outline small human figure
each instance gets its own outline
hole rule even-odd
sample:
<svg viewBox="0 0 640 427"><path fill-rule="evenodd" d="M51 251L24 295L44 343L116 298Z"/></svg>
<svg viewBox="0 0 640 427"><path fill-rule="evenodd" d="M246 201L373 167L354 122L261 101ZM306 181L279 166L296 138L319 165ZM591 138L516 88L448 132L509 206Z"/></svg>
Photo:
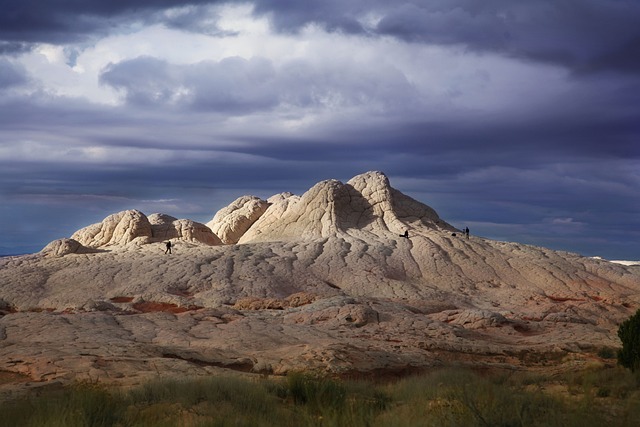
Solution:
<svg viewBox="0 0 640 427"><path fill-rule="evenodd" d="M406 231L401 235L400 236L400 237L409 238L408 230L404 230Z"/></svg>
<svg viewBox="0 0 640 427"><path fill-rule="evenodd" d="M172 245L170 241L167 241L166 243L166 247L165 254L169 254L173 253L171 251Z"/></svg>
<svg viewBox="0 0 640 427"><path fill-rule="evenodd" d="M469 228L467 227L466 226L464 231L467 239L469 238Z"/></svg>

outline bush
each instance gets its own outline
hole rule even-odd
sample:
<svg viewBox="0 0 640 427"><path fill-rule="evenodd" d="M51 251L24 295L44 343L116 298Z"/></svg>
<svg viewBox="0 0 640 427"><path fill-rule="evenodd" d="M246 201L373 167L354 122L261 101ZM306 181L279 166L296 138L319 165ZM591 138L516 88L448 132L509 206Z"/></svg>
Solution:
<svg viewBox="0 0 640 427"><path fill-rule="evenodd" d="M600 358L605 359L612 359L616 358L616 350L610 347L603 347L598 350L597 354Z"/></svg>
<svg viewBox="0 0 640 427"><path fill-rule="evenodd" d="M0 406L0 426L30 426L47 427L51 426L80 427L87 426L106 427L113 426L122 415L125 408L119 405L120 401L104 387L96 384L81 382L61 390L51 390L38 397L31 400L20 400L13 402L4 402Z"/></svg>
<svg viewBox="0 0 640 427"><path fill-rule="evenodd" d="M317 377L311 374L305 373L293 372L288 375L287 380L290 394L295 404L300 405L308 405L314 408L330 409L339 409L343 407L345 403L346 393L345 387L340 383L330 378Z"/></svg>
<svg viewBox="0 0 640 427"><path fill-rule="evenodd" d="M622 343L622 348L618 352L618 363L634 372L640 367L640 309L635 314L621 324L618 330L618 335Z"/></svg>

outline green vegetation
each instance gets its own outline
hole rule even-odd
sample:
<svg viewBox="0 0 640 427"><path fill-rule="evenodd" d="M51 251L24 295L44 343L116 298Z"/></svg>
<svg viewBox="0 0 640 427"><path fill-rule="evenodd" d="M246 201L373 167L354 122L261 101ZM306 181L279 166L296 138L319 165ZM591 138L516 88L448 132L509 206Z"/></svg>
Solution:
<svg viewBox="0 0 640 427"><path fill-rule="evenodd" d="M632 370L633 371L640 370L640 309L635 314L621 324L618 330L618 336L622 342L623 347L618 351L618 362L623 366Z"/></svg>
<svg viewBox="0 0 640 427"><path fill-rule="evenodd" d="M0 426L195 426L199 427L248 426L348 426L352 427L377 426L401 427L428 426L635 426L640 418L640 384L636 375L622 368L599 368L562 375L547 375L522 372L476 372L463 369L440 369L418 376L383 382L359 380L341 380L304 373L293 373L285 378L267 378L213 377L191 380L158 380L132 390L116 389L110 390L98 384L82 383L23 399L0 403Z"/></svg>

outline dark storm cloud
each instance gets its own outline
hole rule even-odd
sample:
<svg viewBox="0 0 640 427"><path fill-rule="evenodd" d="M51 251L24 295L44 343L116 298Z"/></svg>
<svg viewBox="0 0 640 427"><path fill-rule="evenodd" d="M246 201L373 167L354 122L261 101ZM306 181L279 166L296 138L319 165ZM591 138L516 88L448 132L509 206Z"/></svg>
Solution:
<svg viewBox="0 0 640 427"><path fill-rule="evenodd" d="M217 33L216 29L203 22L202 5L226 3L214 0L87 0L3 0L0 16L0 39L5 43L0 45L5 51L22 50L29 44L42 42L60 44L82 41L95 34L102 34L108 29L132 22L164 22L169 26L207 33ZM180 13L167 16L161 12L170 8L186 8Z"/></svg>
<svg viewBox="0 0 640 427"><path fill-rule="evenodd" d="M332 31L342 31L348 33L358 33L366 31L358 21L357 16L369 10L377 10L381 3L377 0L368 3L361 0L350 1L332 0L319 1L313 0L304 2L293 0L259 0L254 2L255 8L255 13L259 15L270 14L275 27L283 31L296 31L311 23L317 23Z"/></svg>
<svg viewBox="0 0 640 427"><path fill-rule="evenodd" d="M440 5L406 3L396 8L390 9L374 29L381 34L393 35L406 40L425 42L435 44L462 44L483 49L502 50L506 47L509 37L508 28L504 20L499 16L494 8L490 7L485 10L473 10L467 5L458 5L454 1L450 6Z"/></svg>
<svg viewBox="0 0 640 427"><path fill-rule="evenodd" d="M287 0L256 0L252 2L256 15L268 16L276 29L283 31L298 31L308 24L318 24L331 31L390 36L417 43L458 45L474 51L494 52L525 59L559 64L581 73L610 70L635 74L640 68L640 3L631 1L589 0L535 0L531 1L495 0L479 2L475 0L418 0L414 1L316 0L305 1ZM22 50L33 42L62 43L81 41L96 33L131 22L162 23L170 27L207 34L223 34L216 28L215 19L206 10L207 5L244 3L240 1L193 0L189 1L173 0L64 1L8 0L3 3L3 12L0 16L0 48L6 52L13 49ZM171 15L164 12L171 8L178 8Z"/></svg>
<svg viewBox="0 0 640 427"><path fill-rule="evenodd" d="M275 25L283 31L296 31L310 23L317 23L330 30L349 32L359 31L373 35L388 35L412 42L448 45L458 45L474 50L498 53L531 60L560 64L578 72L609 70L631 73L637 72L640 62L640 25L640 3L631 1L585 0L535 0L531 1L495 0L479 2L475 0L429 0L384 2L380 1L322 1L300 2L288 0L256 1L256 13L271 14ZM381 17L375 25L364 28L360 23L369 13Z"/></svg>
<svg viewBox="0 0 640 427"><path fill-rule="evenodd" d="M0 40L0 55L18 55L30 51L31 47L29 43Z"/></svg>

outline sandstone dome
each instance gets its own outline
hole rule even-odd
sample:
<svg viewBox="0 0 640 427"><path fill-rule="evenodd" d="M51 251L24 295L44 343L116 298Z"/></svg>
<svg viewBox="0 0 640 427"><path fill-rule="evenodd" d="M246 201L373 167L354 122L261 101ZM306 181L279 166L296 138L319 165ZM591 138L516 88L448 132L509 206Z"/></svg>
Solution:
<svg viewBox="0 0 640 427"><path fill-rule="evenodd" d="M101 223L93 224L75 232L70 238L85 246L91 248L97 248L109 246L125 246L131 244L146 244L166 240L177 239L189 242L211 245L218 245L222 242L206 225L187 219L177 219L165 214L153 214L148 217L143 213L137 210L127 210L107 216Z"/></svg>
<svg viewBox="0 0 640 427"><path fill-rule="evenodd" d="M151 225L146 217L142 212L135 210L127 210L107 216L102 222L90 225L74 233L70 238L77 241L84 246L95 248L110 245L125 245L137 239L152 238L152 232Z"/></svg>
<svg viewBox="0 0 640 427"><path fill-rule="evenodd" d="M93 253L97 251L95 250L84 246L79 242L73 239L64 238L62 239L54 240L44 247L40 253L47 256L53 256L60 257L71 254L84 254Z"/></svg>
<svg viewBox="0 0 640 427"><path fill-rule="evenodd" d="M328 180L318 183L300 197L288 196L279 196L264 213L240 239L239 243L266 241L308 239L345 235L359 236L363 238L386 239L394 238L409 228L422 227L440 230L455 230L452 226L441 220L433 209L391 188L388 178L382 172L370 172L354 177L345 184L337 180Z"/></svg>
<svg viewBox="0 0 640 427"><path fill-rule="evenodd" d="M169 240L176 239L190 242L201 243L208 245L218 245L222 244L221 240L204 224L186 219L180 219L164 214L156 213L150 215L148 218L151 225L152 233L152 237L154 241L163 240Z"/></svg>
<svg viewBox="0 0 640 427"><path fill-rule="evenodd" d="M263 215L270 203L255 196L250 196L246 195L239 198L226 207L217 212L212 219L206 224L221 240L225 244L233 244L237 243L241 236Z"/></svg>

